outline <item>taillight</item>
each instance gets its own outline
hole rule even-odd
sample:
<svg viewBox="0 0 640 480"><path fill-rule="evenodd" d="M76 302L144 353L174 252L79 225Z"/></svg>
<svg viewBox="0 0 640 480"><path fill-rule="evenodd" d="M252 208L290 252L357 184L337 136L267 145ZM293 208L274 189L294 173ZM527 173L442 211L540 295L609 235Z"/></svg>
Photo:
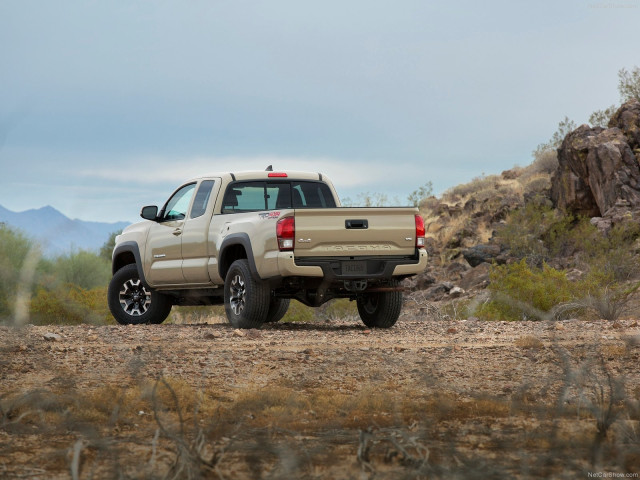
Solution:
<svg viewBox="0 0 640 480"><path fill-rule="evenodd" d="M294 217L284 217L277 222L276 227L276 233L278 245L280 251L289 251L294 249L295 225L295 221Z"/></svg>
<svg viewBox="0 0 640 480"><path fill-rule="evenodd" d="M288 176L288 174L284 172L272 172L268 173L268 175L269 178L287 178Z"/></svg>
<svg viewBox="0 0 640 480"><path fill-rule="evenodd" d="M416 243L416 248L425 248L425 229L424 220L421 215L417 214L415 215Z"/></svg>

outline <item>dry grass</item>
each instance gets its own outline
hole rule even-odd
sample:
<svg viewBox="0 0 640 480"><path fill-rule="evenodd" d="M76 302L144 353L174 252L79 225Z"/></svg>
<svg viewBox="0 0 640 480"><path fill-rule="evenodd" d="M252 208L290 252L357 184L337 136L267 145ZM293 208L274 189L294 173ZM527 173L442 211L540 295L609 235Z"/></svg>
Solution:
<svg viewBox="0 0 640 480"><path fill-rule="evenodd" d="M545 347L544 346L543 342L538 338L534 336L522 336L515 340L515 345L520 348L527 349L539 350Z"/></svg>
<svg viewBox="0 0 640 480"><path fill-rule="evenodd" d="M61 370L41 389L29 391L0 391L0 459L0 477L17 478L25 476L48 478L215 478L304 478L327 479L375 478L474 478L481 476L515 478L577 478L589 471L639 471L640 387L625 384L625 370L637 362L638 346L633 340L591 344L586 342L568 350L552 342L544 347L539 336L523 335L505 347L508 355L532 373L548 367L549 372L532 386L523 375L503 390L478 392L483 380L456 382L450 375L441 379L435 366L457 360L473 349L452 343L450 347L430 350L423 363L412 363L412 371L365 366L361 376L347 374L326 384L313 373L314 363L309 363L309 376L285 376L266 385L224 388L215 377L162 377L154 380L134 369L110 383L90 386L75 384L72 372ZM374 349L345 355L345 361L359 361L367 354L393 363L393 354ZM321 348L313 346L295 361L318 354ZM261 366L257 357L240 365L258 370ZM283 371L292 365L283 343ZM466 334L462 333L444 340L454 342ZM227 355L219 343L215 355ZM489 372L493 375L505 375L509 372ZM493 347L483 351L493 356ZM347 372L360 374L358 367Z"/></svg>
<svg viewBox="0 0 640 480"><path fill-rule="evenodd" d="M331 389L281 385L239 392L232 401L220 399L205 387L199 390L180 379L164 379L126 387L104 386L89 392L78 390L30 392L2 397L2 430L13 440L0 451L6 458L21 459L46 436L48 447L41 447L41 468L47 472L76 470L80 478L91 475L107 478L124 475L128 478L250 478L269 474L279 479L313 475L318 478L352 478L344 472L337 475L333 467L351 457L365 471L395 478L417 478L428 473L440 478L456 475L468 476L479 465L508 476L526 471L545 476L560 472L559 466L568 454L571 458L566 471L580 472L617 448L616 459L623 468L640 468L634 449L638 444L632 403L628 404L607 382L607 369L588 370L568 358L564 389L580 402L560 406L555 398L523 404L525 396L499 397L483 395L473 399L444 389L405 396L397 384L365 384L355 393L341 393ZM520 337L515 344L524 349L541 349L541 341L535 337ZM4 467L7 476L28 471L20 462ZM597 446L597 460L588 453ZM623 354L623 350L612 351L608 354Z"/></svg>

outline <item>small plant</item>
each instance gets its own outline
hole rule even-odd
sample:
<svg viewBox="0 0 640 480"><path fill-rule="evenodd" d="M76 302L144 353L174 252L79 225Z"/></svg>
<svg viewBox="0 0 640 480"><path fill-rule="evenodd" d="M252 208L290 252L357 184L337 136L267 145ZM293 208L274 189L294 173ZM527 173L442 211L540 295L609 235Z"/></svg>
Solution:
<svg viewBox="0 0 640 480"><path fill-rule="evenodd" d="M426 199L432 195L433 191L433 187L432 182L428 181L422 186L412 192L408 197L408 201L410 205L417 206L421 206Z"/></svg>

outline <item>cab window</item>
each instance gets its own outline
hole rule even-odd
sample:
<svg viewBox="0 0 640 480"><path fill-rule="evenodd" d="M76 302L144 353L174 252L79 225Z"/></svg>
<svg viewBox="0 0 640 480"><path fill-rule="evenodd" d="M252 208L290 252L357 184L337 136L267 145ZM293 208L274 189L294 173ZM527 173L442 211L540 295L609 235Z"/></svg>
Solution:
<svg viewBox="0 0 640 480"><path fill-rule="evenodd" d="M335 202L328 186L322 182L302 181L293 182L287 181L271 182L256 181L252 182L235 182L228 187L223 200L222 209L222 214L243 213L257 211L297 208L325 208L336 207Z"/></svg>
<svg viewBox="0 0 640 480"><path fill-rule="evenodd" d="M329 188L326 184L318 182L292 182L292 204L293 208L335 208L336 206L333 196Z"/></svg>
<svg viewBox="0 0 640 480"><path fill-rule="evenodd" d="M184 186L177 190L167 202L163 208L161 215L162 220L166 221L177 220L181 220L185 218L195 189L196 184L192 183Z"/></svg>
<svg viewBox="0 0 640 480"><path fill-rule="evenodd" d="M196 218L202 216L206 212L207 206L209 202L214 184L214 180L205 180L201 182L201 183L195 195L194 201L191 210L190 218Z"/></svg>
<svg viewBox="0 0 640 480"><path fill-rule="evenodd" d="M230 185L226 191L222 206L222 213L240 213L265 210L265 186L264 182L245 182Z"/></svg>

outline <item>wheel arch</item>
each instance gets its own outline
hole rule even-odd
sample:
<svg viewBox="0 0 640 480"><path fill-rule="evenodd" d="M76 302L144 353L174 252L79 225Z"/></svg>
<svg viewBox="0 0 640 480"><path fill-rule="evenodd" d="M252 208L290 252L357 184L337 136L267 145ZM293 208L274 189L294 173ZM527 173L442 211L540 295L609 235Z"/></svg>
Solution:
<svg viewBox="0 0 640 480"><path fill-rule="evenodd" d="M234 261L244 258L248 261L251 272L255 279L260 280L253 253L253 250L249 236L245 233L236 233L228 236L224 239L219 250L218 261L218 269L220 277L224 279Z"/></svg>
<svg viewBox="0 0 640 480"><path fill-rule="evenodd" d="M112 259L112 275L114 274L123 267L130 264L135 264L137 268L139 276L145 286L149 286L145 279L139 247L136 242L130 241L128 242L124 242L116 246L113 252Z"/></svg>

